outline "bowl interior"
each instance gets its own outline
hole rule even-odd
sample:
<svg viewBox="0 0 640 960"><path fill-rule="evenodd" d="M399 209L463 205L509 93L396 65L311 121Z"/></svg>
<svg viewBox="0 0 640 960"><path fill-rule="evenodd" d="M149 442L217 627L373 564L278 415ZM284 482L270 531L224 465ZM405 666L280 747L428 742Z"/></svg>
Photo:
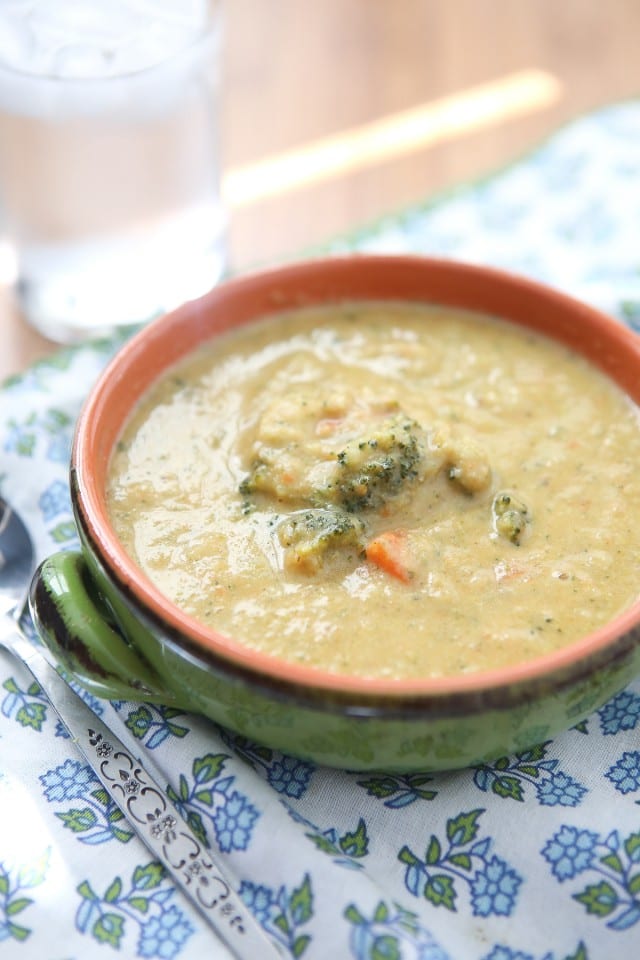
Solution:
<svg viewBox="0 0 640 960"><path fill-rule="evenodd" d="M557 291L528 280L491 269L417 257L354 256L301 263L232 280L148 326L118 353L93 390L78 421L72 461L79 489L79 511L107 566L130 588L150 612L196 649L233 661L237 665L299 684L318 684L332 688L413 694L473 690L519 682L567 668L599 652L640 620L640 600L600 630L563 649L517 666L452 678L390 681L337 676L262 655L201 625L176 608L139 570L119 545L106 512L105 489L111 451L134 405L164 371L205 341L235 327L287 309L348 300L393 300L433 303L495 315L555 338L588 358L612 378L636 403L640 403L640 340L623 325Z"/></svg>

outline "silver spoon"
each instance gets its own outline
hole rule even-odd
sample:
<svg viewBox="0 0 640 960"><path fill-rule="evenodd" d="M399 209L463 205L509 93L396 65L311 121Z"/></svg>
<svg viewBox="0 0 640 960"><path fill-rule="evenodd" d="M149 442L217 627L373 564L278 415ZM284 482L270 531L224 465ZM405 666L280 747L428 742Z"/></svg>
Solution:
<svg viewBox="0 0 640 960"><path fill-rule="evenodd" d="M19 624L34 566L34 550L28 531L18 514L0 496L0 644L10 651L26 666L49 699L51 705L67 728L73 742L138 835L160 861L182 890L238 960L274 960L283 956L226 880L222 870L185 822L177 809L139 761L90 709L36 647L22 635Z"/></svg>

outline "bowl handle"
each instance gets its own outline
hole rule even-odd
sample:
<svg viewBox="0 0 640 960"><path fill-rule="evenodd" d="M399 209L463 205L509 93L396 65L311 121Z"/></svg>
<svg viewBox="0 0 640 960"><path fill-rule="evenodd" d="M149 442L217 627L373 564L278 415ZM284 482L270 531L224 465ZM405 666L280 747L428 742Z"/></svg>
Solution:
<svg viewBox="0 0 640 960"><path fill-rule="evenodd" d="M53 655L75 679L92 694L99 698L155 702L170 706L181 706L173 692L169 690L149 662L139 654L118 629L108 605L93 580L81 552L70 551L53 554L38 567L31 584L29 602L32 616L39 634Z"/></svg>

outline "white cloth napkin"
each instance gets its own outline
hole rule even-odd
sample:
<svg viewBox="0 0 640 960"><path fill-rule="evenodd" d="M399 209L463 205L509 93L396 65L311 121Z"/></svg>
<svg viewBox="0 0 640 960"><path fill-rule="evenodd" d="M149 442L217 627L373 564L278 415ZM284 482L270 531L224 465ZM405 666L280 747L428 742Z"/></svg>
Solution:
<svg viewBox="0 0 640 960"><path fill-rule="evenodd" d="M229 733L202 718L142 704L88 701L134 751L143 753L191 823L221 855L243 898L288 955L306 960L590 960L635 957L640 953L640 682L635 682L583 723L532 750L479 768L441 774L361 774L318 768ZM121 956L189 960L229 957L110 804L22 666L0 650L0 957L10 960L90 960ZM591 115L565 128L535 153L487 181L408 211L328 246L325 251L364 250L426 252L497 265L534 276L592 302L640 330L640 102L628 102ZM68 495L68 455L75 417L97 374L118 344L116 340L61 352L5 383L0 392L0 491L28 521L40 557L77 544Z"/></svg>

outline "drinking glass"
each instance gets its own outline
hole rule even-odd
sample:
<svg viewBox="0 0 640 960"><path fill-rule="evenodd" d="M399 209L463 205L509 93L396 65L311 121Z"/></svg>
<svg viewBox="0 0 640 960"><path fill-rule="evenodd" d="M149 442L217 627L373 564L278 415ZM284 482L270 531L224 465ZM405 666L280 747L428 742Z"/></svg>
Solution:
<svg viewBox="0 0 640 960"><path fill-rule="evenodd" d="M218 100L221 24L220 0L26 0L1 0L0 15L0 225L15 257L18 301L27 320L45 336L63 343L107 333L124 324L142 322L206 291L217 282L225 268L225 215L220 197Z"/></svg>

